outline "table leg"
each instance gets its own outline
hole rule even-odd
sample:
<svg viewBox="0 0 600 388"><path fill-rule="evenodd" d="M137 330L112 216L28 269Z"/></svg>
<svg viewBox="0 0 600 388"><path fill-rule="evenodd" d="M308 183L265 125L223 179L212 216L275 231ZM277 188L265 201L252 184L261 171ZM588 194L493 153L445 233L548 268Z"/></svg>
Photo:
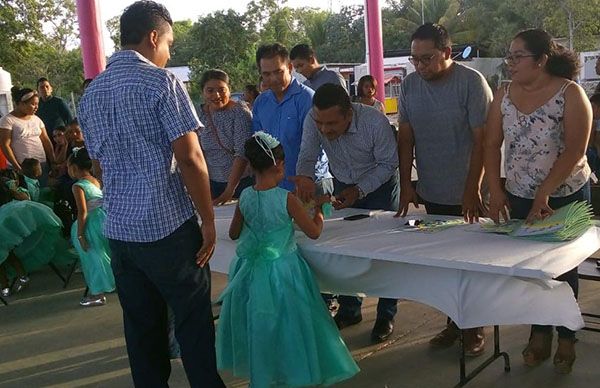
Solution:
<svg viewBox="0 0 600 388"><path fill-rule="evenodd" d="M461 329L460 340L461 344L460 365L460 382L454 387L461 387L465 385L488 366L500 357L504 357L504 368L505 372L510 372L510 364L509 355L505 352L500 352L499 326L495 325L494 328L494 353L466 376L465 356L464 337L463 331Z"/></svg>
<svg viewBox="0 0 600 388"><path fill-rule="evenodd" d="M64 288L66 288L67 282L67 281L55 264L51 263L49 263L50 268L54 271L56 275L60 278L63 283Z"/></svg>
<svg viewBox="0 0 600 388"><path fill-rule="evenodd" d="M584 319L584 321L586 325L582 330L590 331L595 332L600 332L600 328L592 326L600 326L600 315L588 313L583 313L581 314L583 317L588 317L594 319L592 320L585 320L585 318Z"/></svg>

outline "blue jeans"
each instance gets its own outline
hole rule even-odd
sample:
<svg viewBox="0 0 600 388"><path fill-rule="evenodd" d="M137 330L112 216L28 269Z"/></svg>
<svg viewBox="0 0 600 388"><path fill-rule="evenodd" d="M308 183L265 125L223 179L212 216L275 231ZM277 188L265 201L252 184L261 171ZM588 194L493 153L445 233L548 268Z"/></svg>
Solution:
<svg viewBox="0 0 600 388"><path fill-rule="evenodd" d="M175 324L175 335L180 346L183 365L191 387L225 387L216 370L215 338L210 296L210 270L208 265L199 269L194 259L202 243L198 220L194 217L184 223L170 235L158 241L145 243L127 242L110 239L109 243L112 252L111 263L115 277L117 290L123 311L124 329L132 377L136 387L167 387L170 371L167 305L173 310Z"/></svg>
<svg viewBox="0 0 600 388"><path fill-rule="evenodd" d="M565 197L550 197L548 204L553 209L557 209L575 201L585 201L589 203L591 199L590 188L590 184L588 181L584 186L574 193ZM510 193L507 193L508 200L511 208L510 213L511 218L522 219L526 218L530 210L533 203L532 199L521 198ZM578 270L576 266L575 268L559 276L555 280L568 282L572 289L576 300L578 296ZM565 338L570 339L575 338L575 332L565 327L559 326L557 330L559 338ZM553 326L541 325L532 325L531 332L551 332Z"/></svg>
<svg viewBox="0 0 600 388"><path fill-rule="evenodd" d="M387 182L383 184L376 190L355 203L352 207L373 210L397 210L399 189L398 184L398 175L396 172ZM354 296L345 296L341 295L338 297L339 309L337 315L341 317L354 317L361 314L362 298ZM397 312L397 299L387 298L379 298L377 308L377 319L393 320ZM334 178L334 195L338 194L344 189L353 185L343 183Z"/></svg>
<svg viewBox="0 0 600 388"><path fill-rule="evenodd" d="M377 210L398 211L398 197L399 193L398 172L396 171L390 179L374 191L365 196L364 198L356 201L352 206L354 208ZM333 179L334 191L334 195L338 195L342 191L347 188L356 185L354 184L348 184L341 182L334 177Z"/></svg>
<svg viewBox="0 0 600 388"><path fill-rule="evenodd" d="M218 197L223 193L227 186L228 182L220 182L209 180L210 184L211 196L214 199ZM233 198L238 199L242 191L246 188L254 184L254 179L252 176L248 176L241 179L234 193Z"/></svg>

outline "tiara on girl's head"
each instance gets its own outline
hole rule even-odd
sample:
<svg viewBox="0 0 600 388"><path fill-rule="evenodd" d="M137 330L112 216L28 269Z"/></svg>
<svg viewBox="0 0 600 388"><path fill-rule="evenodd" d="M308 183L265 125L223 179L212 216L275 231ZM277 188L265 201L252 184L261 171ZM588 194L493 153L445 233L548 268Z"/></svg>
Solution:
<svg viewBox="0 0 600 388"><path fill-rule="evenodd" d="M273 160L273 164L276 165L276 161L272 149L280 145L279 141L269 134L262 131L257 131L253 136L258 144L269 157Z"/></svg>
<svg viewBox="0 0 600 388"><path fill-rule="evenodd" d="M74 157L77 157L78 152L86 147L73 147L72 149L72 153Z"/></svg>

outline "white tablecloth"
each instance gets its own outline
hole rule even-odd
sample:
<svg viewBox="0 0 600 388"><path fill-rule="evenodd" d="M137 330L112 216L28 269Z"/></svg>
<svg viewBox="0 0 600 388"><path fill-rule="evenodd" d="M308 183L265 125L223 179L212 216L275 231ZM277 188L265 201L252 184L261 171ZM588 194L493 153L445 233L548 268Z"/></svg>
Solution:
<svg viewBox="0 0 600 388"><path fill-rule="evenodd" d="M566 326L576 331L584 325L577 303L568 284L551 279L575 267L600 248L600 231L593 227L577 240L565 243L550 243L516 239L505 236L480 232L478 225L465 225L434 233L409 232L404 229L405 219L425 218L432 219L445 218L423 215L394 218L392 212L371 212L371 218L354 221L343 221L344 215L370 212L358 208L333 213L333 218L326 220L323 233L318 240L311 240L297 232L298 246L314 272L322 290L337 293L408 299L428 304L446 313L462 328L475 327L496 324L524 324L531 323ZM228 239L228 229L235 205L215 208L218 241L215 256L211 261L211 270L227 273L229 264L235 253L235 242Z"/></svg>

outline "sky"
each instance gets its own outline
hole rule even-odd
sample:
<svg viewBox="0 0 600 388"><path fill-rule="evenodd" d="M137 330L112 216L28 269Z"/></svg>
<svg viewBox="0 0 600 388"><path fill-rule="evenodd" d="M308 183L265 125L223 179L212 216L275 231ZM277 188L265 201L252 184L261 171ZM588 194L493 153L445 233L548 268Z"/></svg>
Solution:
<svg viewBox="0 0 600 388"><path fill-rule="evenodd" d="M222 1L200 0L158 0L158 2L163 3L169 11L174 21L189 19L193 21L197 20L201 16L206 15L221 10L232 9L241 13L245 11L249 0L230 0ZM114 51L113 45L105 26L108 19L121 14L123 10L128 4L133 3L133 0L98 0L102 21L104 28L104 44L106 53L109 54ZM342 6L347 5L364 4L364 0L288 0L285 5L293 8L302 7L311 7L327 9L338 11Z"/></svg>

